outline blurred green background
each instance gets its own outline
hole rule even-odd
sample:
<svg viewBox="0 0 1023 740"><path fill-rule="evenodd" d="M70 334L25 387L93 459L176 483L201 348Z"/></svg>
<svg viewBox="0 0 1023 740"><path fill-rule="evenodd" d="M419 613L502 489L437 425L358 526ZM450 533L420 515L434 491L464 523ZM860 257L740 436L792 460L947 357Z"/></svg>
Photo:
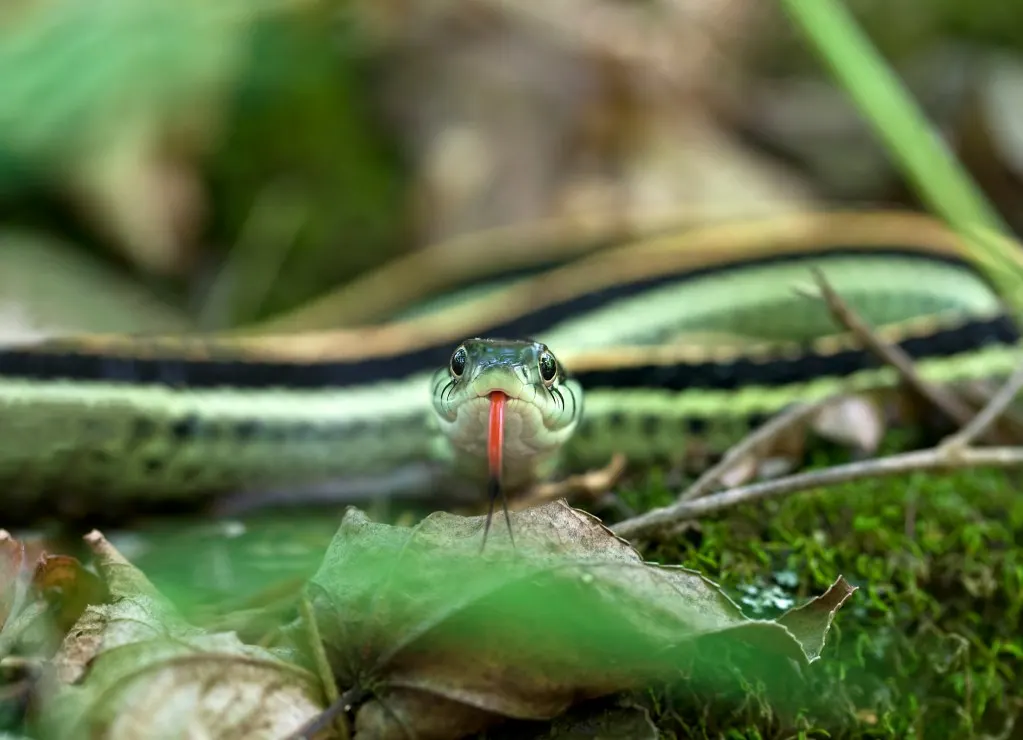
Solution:
<svg viewBox="0 0 1023 740"><path fill-rule="evenodd" d="M921 206L871 129L778 5L754 1L624 3L595 0L533 8L479 0L426 4L271 0L221 3L115 0L91 8L70 0L18 3L0 15L0 337L79 331L230 329L294 310L392 258L460 236L498 228L520 228L551 220L582 224L611 214L630 224L685 223L841 206ZM1016 113L1023 98L1023 14L1002 2L850 1L850 9L996 208L1015 230L1023 224L1019 195L1023 164L1023 125ZM488 248L515 249L515 239Z"/></svg>

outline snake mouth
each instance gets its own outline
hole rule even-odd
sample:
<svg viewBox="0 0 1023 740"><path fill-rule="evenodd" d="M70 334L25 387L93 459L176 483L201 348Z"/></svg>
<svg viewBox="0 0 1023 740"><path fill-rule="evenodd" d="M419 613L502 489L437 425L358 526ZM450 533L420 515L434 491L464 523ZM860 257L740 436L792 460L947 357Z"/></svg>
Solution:
<svg viewBox="0 0 1023 740"><path fill-rule="evenodd" d="M474 394L463 399L452 407L452 411L456 416L464 411L475 414L482 413L488 413L494 398L498 393L503 396L503 402L509 416L522 416L528 414L534 414L537 419L543 420L546 426L545 416L542 410L532 399L511 393L499 388L484 393Z"/></svg>
<svg viewBox="0 0 1023 740"><path fill-rule="evenodd" d="M471 411L475 413L484 408L489 409L492 395L499 392L505 397L506 405L516 410L512 413L520 413L526 407L532 407L542 418L544 414L535 401L536 397L532 389L517 378L495 373L487 376L478 377L463 386L460 392L454 382L450 382L450 391L441 390L440 396L446 408L446 415L450 421L454 421L463 411Z"/></svg>
<svg viewBox="0 0 1023 740"><path fill-rule="evenodd" d="M495 394L500 394L504 396L507 401L525 401L529 402L529 399L524 399L521 393L517 392L522 390L523 386L519 385L514 388L502 383L489 383L487 384L480 384L472 388L473 400L485 400L489 403L494 398Z"/></svg>

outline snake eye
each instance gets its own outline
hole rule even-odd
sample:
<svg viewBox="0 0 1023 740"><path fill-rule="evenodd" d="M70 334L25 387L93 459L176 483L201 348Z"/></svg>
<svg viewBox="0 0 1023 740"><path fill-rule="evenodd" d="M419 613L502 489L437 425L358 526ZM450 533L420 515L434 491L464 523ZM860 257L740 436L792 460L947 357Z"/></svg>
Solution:
<svg viewBox="0 0 1023 740"><path fill-rule="evenodd" d="M450 363L450 371L454 377L460 377L465 369L467 358L467 352L463 346L459 346L453 354Z"/></svg>
<svg viewBox="0 0 1023 740"><path fill-rule="evenodd" d="M557 375L557 363L553 355L549 351L545 351L540 354L538 364L540 375L543 381L547 384L553 383Z"/></svg>

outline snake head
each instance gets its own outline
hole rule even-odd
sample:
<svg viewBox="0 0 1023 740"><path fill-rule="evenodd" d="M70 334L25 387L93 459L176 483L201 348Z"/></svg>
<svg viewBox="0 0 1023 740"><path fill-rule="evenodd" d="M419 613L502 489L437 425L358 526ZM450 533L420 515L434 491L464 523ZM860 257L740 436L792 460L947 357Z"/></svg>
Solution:
<svg viewBox="0 0 1023 740"><path fill-rule="evenodd" d="M472 338L462 342L452 353L448 367L438 370L433 379L432 392L433 407L443 433L458 452L482 458L486 456L487 427L491 393L502 392L507 398L505 412L505 459L507 465L527 465L532 460L548 457L559 449L575 430L582 412L582 388L569 377L547 345L535 341Z"/></svg>

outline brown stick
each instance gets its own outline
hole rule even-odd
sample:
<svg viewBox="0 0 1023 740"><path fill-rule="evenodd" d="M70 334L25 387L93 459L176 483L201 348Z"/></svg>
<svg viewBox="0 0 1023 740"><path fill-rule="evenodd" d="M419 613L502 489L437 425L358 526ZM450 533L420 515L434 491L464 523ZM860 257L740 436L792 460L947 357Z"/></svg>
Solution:
<svg viewBox="0 0 1023 740"><path fill-rule="evenodd" d="M589 471L553 482L539 484L522 499L508 505L512 511L519 511L563 498L572 501L581 497L587 498L592 500L603 494L608 493L626 470L627 460L623 454L616 454L604 468Z"/></svg>
<svg viewBox="0 0 1023 740"><path fill-rule="evenodd" d="M367 693L362 689L357 687L348 690L334 701L318 715L307 722L293 734L288 736L287 740L311 740L322 735L329 730L341 727L344 739L348 737L348 727L343 715L350 710L351 706L360 700Z"/></svg>
<svg viewBox="0 0 1023 740"><path fill-rule="evenodd" d="M911 357L898 346L889 344L877 338L867 323L853 311L830 285L819 268L812 268L812 273L822 296L834 320L852 332L861 343L881 360L895 368L904 380L913 390L940 410L960 426L968 424L974 415L972 409L948 390L924 380L916 371Z"/></svg>
<svg viewBox="0 0 1023 740"><path fill-rule="evenodd" d="M1021 364L998 391L973 419L958 432L950 436L942 442L941 448L946 450L966 448L977 439L985 435L992 426L1004 413L1023 388L1023 364Z"/></svg>
<svg viewBox="0 0 1023 740"><path fill-rule="evenodd" d="M813 404L797 404L769 419L743 440L728 450L722 460L702 474L695 482L678 497L679 502L689 501L704 496L726 474L745 457L779 437L835 399L829 398Z"/></svg>
<svg viewBox="0 0 1023 740"><path fill-rule="evenodd" d="M979 437L991 437L991 426L1023 388L1023 364L1018 368L1000 390L976 416L964 402L946 389L927 382L917 373L911 357L898 346L888 344L877 337L867 323L852 310L826 280L820 269L814 268L812 272L822 298L835 321L846 328L871 352L898 371L908 386L963 427L960 432L950 437L939 447L803 473L742 487L700 498L728 469L757 446L795 424L820 405L801 405L770 421L729 451L723 460L700 477L672 506L660 508L623 521L610 528L621 537L644 537L674 527L681 522L737 505L811 489L869 478L890 477L915 472L987 466L1003 468L1023 466L1023 447L970 448L969 444Z"/></svg>
<svg viewBox="0 0 1023 740"><path fill-rule="evenodd" d="M812 272L820 293L811 297L823 299L835 321L850 331L858 340L883 361L893 366L913 389L960 424L967 424L972 415L970 408L947 391L922 379L916 371L911 358L897 346L886 343L877 336L862 318L857 315L828 282L820 270L815 268ZM691 501L704 495L736 464L756 449L800 423L807 417L828 403L830 398L813 405L799 405L771 419L730 450L719 463L707 471L678 497L678 502ZM1019 383L1023 388L1023 376ZM984 426L979 433L986 431Z"/></svg>
<svg viewBox="0 0 1023 740"><path fill-rule="evenodd" d="M686 520L717 512L738 505L812 489L870 478L892 477L914 472L948 470L976 467L1010 468L1023 466L1023 447L993 447L989 448L968 448L950 452L940 447L838 466L818 471L812 471L738 488L653 510L611 526L612 531L625 538L638 538L647 537Z"/></svg>

